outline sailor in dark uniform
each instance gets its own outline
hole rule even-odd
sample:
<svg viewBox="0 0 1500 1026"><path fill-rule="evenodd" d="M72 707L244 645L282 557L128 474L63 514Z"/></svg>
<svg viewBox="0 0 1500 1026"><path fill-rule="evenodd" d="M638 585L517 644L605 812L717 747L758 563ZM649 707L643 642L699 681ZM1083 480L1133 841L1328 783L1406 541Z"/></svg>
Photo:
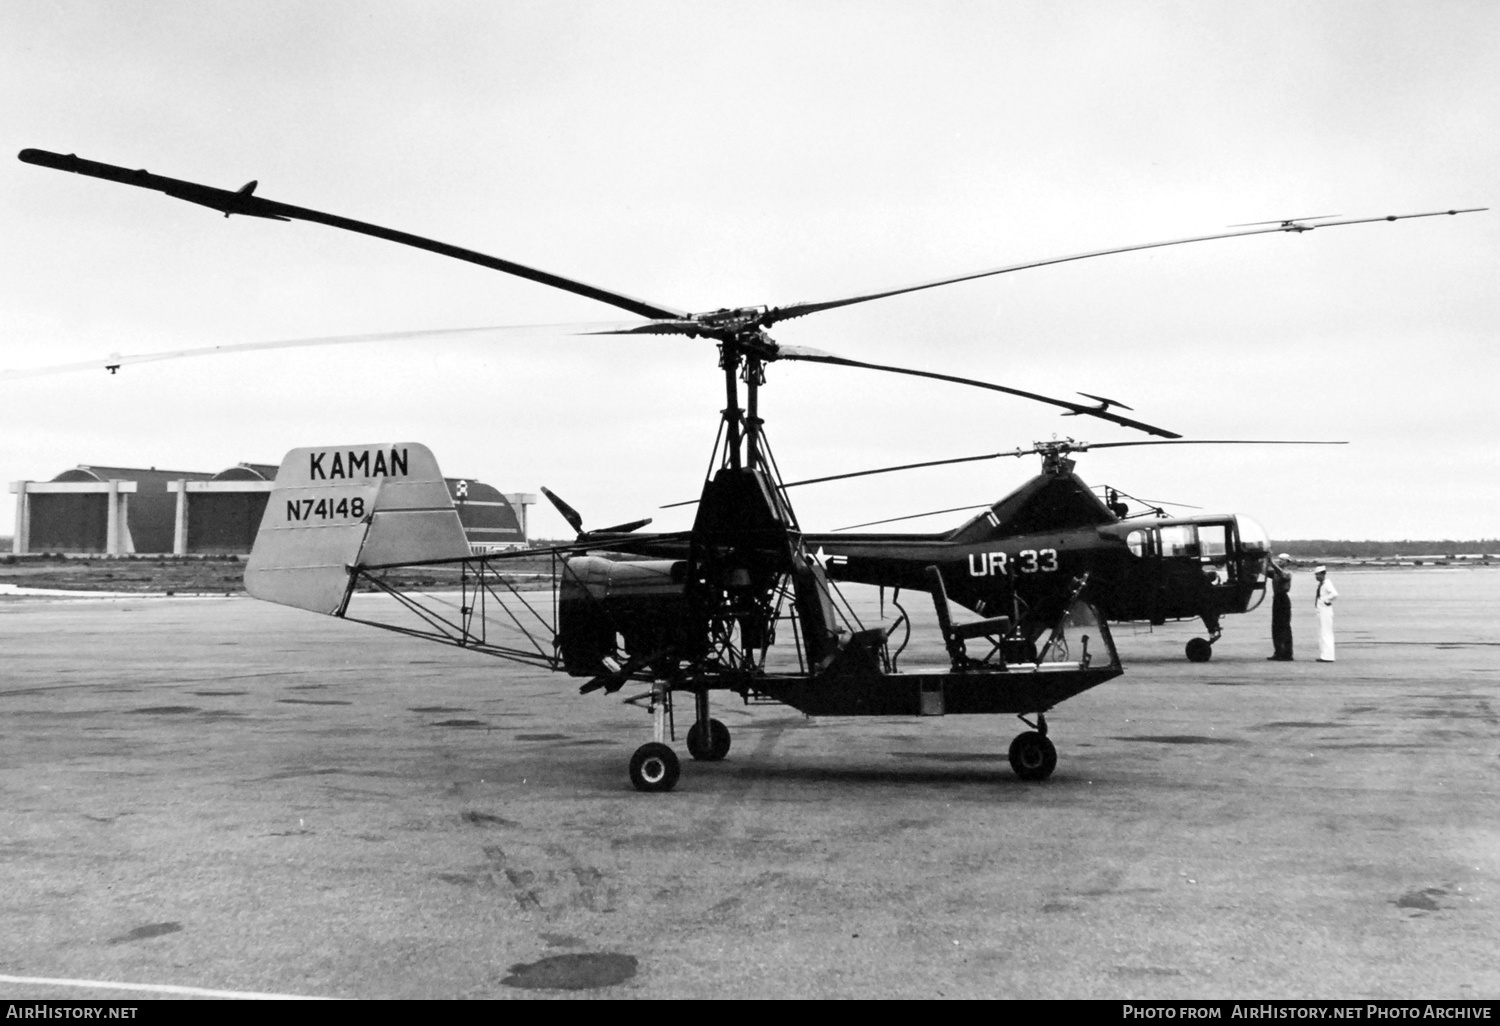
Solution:
<svg viewBox="0 0 1500 1026"><path fill-rule="evenodd" d="M1291 609L1290 590L1293 576L1288 568L1290 556L1285 552L1267 562L1267 574L1272 587L1272 629L1273 655L1267 659L1277 661L1293 661L1293 639L1291 623Z"/></svg>

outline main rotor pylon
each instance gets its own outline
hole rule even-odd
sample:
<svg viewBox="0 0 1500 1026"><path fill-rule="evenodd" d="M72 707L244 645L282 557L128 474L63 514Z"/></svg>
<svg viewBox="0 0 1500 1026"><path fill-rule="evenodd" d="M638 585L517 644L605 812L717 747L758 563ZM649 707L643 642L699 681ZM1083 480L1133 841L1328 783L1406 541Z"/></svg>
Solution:
<svg viewBox="0 0 1500 1026"><path fill-rule="evenodd" d="M826 579L821 578L803 546L801 531L764 434L764 423L759 414L759 391L765 380L766 355L759 347L764 333L753 327L739 335L728 333L719 339L720 367L724 377L725 405L708 476L698 503L686 566L688 604L701 628L694 633L707 641L705 651L691 654L698 667L710 675L755 674L774 636L782 599L790 593L796 607L801 658L805 666L818 664L836 633Z"/></svg>

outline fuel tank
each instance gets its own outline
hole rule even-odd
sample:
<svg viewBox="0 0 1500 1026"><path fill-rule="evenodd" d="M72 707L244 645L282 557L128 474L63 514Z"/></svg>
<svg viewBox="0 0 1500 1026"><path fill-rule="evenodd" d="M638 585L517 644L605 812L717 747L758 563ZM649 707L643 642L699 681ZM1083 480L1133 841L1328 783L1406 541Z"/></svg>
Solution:
<svg viewBox="0 0 1500 1026"><path fill-rule="evenodd" d="M604 660L622 663L635 656L646 656L673 647L681 647L687 618L685 596L686 562L682 560L625 561L583 555L566 560L559 591L557 644L567 672L574 676L593 676L612 669Z"/></svg>

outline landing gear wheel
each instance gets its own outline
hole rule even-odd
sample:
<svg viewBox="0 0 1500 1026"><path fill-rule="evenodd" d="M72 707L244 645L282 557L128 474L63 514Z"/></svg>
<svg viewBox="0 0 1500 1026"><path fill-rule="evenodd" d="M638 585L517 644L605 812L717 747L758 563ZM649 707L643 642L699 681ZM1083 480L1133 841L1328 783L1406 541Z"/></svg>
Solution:
<svg viewBox="0 0 1500 1026"><path fill-rule="evenodd" d="M639 790L645 792L663 792L671 790L678 781L680 774L680 763L674 751L666 745L658 742L651 742L640 747L630 759L629 772L632 783Z"/></svg>
<svg viewBox="0 0 1500 1026"><path fill-rule="evenodd" d="M1185 646L1186 657L1190 662L1200 663L1209 661L1212 655L1212 644L1205 638L1192 638Z"/></svg>
<svg viewBox="0 0 1500 1026"><path fill-rule="evenodd" d="M1047 779L1055 769L1057 758L1056 748L1046 736L1036 731L1028 731L1017 736L1012 742L1009 749L1009 760L1013 770L1020 779L1031 781L1039 781Z"/></svg>
<svg viewBox="0 0 1500 1026"><path fill-rule="evenodd" d="M730 732L724 724L715 719L709 719L707 744L705 744L704 733L700 724L694 723L688 731L686 742L689 753L695 760L712 761L720 761L728 754L731 744Z"/></svg>

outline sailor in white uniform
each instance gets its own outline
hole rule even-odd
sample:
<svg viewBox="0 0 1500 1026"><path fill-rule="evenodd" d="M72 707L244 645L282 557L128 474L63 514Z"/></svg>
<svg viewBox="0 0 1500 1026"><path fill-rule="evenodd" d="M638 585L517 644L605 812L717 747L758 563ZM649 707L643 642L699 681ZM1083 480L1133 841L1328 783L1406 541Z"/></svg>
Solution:
<svg viewBox="0 0 1500 1026"><path fill-rule="evenodd" d="M1328 578L1326 566L1317 566L1314 571L1317 583L1315 601L1319 630L1319 662L1335 662L1335 646L1333 624L1333 604L1339 593Z"/></svg>

